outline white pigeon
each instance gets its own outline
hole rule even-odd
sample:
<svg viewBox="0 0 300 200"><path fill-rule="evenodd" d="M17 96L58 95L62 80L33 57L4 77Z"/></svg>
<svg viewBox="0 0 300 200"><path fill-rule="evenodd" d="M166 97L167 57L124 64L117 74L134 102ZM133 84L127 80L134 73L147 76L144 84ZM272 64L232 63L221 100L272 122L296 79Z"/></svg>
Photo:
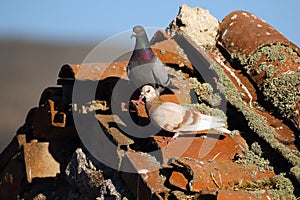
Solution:
<svg viewBox="0 0 300 200"><path fill-rule="evenodd" d="M147 111L150 118L155 124L166 131L175 133L169 142L173 140L181 134L194 133L198 131L202 131L210 129L214 129L220 132L227 133L229 134L230 132L225 126L224 120L218 117L214 116L210 116L203 114L198 111L187 108L175 103L171 102L164 102L159 99L159 95L157 91L153 87L149 85L145 85L141 91L140 100L145 98Z"/></svg>

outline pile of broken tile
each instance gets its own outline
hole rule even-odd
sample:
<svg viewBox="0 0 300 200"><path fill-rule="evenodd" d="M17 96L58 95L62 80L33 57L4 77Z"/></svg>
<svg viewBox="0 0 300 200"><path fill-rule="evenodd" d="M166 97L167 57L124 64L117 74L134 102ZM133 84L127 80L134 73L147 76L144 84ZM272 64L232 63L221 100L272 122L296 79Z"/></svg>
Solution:
<svg viewBox="0 0 300 200"><path fill-rule="evenodd" d="M140 138L125 134L121 126L127 127L130 120L142 126L150 122L144 105L128 104L128 99L122 98L129 89L130 84L126 76L127 61L122 60L111 63L68 64L61 67L57 87L46 88L41 96L39 105L28 113L25 123L18 131L13 140L0 155L0 199L165 199L295 199L300 193L299 112L300 50L271 26L251 13L243 11L234 11L219 22L205 10L182 5L176 18L165 31L158 30L151 39L152 49L168 68L168 72L172 75L172 81L177 88L161 96L162 100L174 102L197 109L206 114L219 114L226 118L228 127L232 134L220 134L210 130L196 134L192 137L180 137L168 144L162 141L171 135L162 131L150 137ZM80 130L74 124L74 115L97 122L103 131L97 134L92 123L85 125L85 134L93 140L93 134L102 135L115 145L114 152L105 153L105 148L94 153L77 134ZM84 88L96 87L95 99L81 99L80 103L71 98L75 82ZM112 112L112 91L119 80L122 84L117 103L120 107L117 113ZM111 168L97 159L97 154L108 154L118 165ZM90 141L100 145L102 141ZM133 94L132 98L136 98L138 94Z"/></svg>

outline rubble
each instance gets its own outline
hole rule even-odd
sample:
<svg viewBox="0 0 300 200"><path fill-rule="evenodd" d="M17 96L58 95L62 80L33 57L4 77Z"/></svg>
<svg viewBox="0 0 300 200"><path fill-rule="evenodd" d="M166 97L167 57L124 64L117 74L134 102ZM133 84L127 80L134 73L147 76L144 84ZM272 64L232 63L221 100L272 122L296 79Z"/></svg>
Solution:
<svg viewBox="0 0 300 200"><path fill-rule="evenodd" d="M232 133L227 134L209 130L179 137L167 145L164 141L167 137L172 137L172 133L154 129L144 106L128 103L130 99L137 98L139 94L128 80L126 73L127 62L68 64L61 67L57 82L58 86L45 89L41 96L38 107L31 109L26 118L25 123L18 131L13 140L0 155L0 199L136 199L295 199L300 193L300 176L299 127L295 123L298 119L297 113L299 96L298 77L299 49L265 22L247 11L236 11L225 17L220 24L207 12L198 7L193 9L183 5L177 17L166 30L170 35L160 29L151 40L153 50L166 66L177 89L169 90L161 96L162 101L172 101L201 111L206 114L217 115L227 120L227 127ZM266 93L271 83L281 90L274 82L287 83L287 80L293 80L288 87L294 91L289 102L283 105L296 105L290 109L280 109L282 105L274 103L276 99ZM82 98L75 98L76 86L81 90Z"/></svg>
<svg viewBox="0 0 300 200"><path fill-rule="evenodd" d="M101 199L110 198L114 199L121 200L122 193L124 197L125 192L121 190L120 186L122 185L122 180L116 175L112 176L112 177L116 183L117 180L120 184L115 186L110 178L103 177L112 172L107 172L107 170L104 166L105 173L103 170L97 168L90 159L86 155L80 147L74 153L65 171L67 177L66 178L71 185L78 189L81 196L85 196L92 199L96 199L100 200Z"/></svg>
<svg viewBox="0 0 300 200"><path fill-rule="evenodd" d="M172 36L176 35L176 33L183 33L189 36L197 45L207 47L215 47L216 43L216 39L218 34L219 25L218 20L209 13L209 11L199 7L191 8L185 4L181 5L181 6L178 14L174 21L172 21L166 31L166 32Z"/></svg>

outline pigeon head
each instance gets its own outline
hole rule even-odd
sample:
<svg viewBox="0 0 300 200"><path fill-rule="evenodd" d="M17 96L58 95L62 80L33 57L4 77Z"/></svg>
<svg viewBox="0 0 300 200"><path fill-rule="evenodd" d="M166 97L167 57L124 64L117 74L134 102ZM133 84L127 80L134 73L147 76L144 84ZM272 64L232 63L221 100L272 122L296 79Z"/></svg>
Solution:
<svg viewBox="0 0 300 200"><path fill-rule="evenodd" d="M144 28L141 26L135 26L132 33L131 38L134 37L136 38L136 41L135 50L141 49L142 50L146 49L150 49L150 46L148 38Z"/></svg>
<svg viewBox="0 0 300 200"><path fill-rule="evenodd" d="M149 85L146 85L142 87L141 92L140 99L141 99L145 98L146 100L146 102L148 102L158 97L158 93L157 92L153 87Z"/></svg>
<svg viewBox="0 0 300 200"><path fill-rule="evenodd" d="M131 35L131 37L141 38L145 38L146 36L147 40L148 40L145 30L142 26L137 26L133 27L132 37Z"/></svg>

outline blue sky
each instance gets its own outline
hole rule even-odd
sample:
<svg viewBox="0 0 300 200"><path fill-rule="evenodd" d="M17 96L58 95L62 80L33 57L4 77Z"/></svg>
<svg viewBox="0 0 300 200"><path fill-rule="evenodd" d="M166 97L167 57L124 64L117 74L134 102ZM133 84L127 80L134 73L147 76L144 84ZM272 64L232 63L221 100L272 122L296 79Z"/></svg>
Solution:
<svg viewBox="0 0 300 200"><path fill-rule="evenodd" d="M0 5L0 37L8 37L24 38L53 41L66 42L98 42L105 38L123 31L129 30L135 25L140 24L149 27L160 27L165 28L176 16L180 6L183 2L192 7L198 6L207 9L219 20L221 20L232 11L240 9L252 12L252 13L265 20L298 46L300 46L300 36L299 17L300 1L296 0L274 1L276 0L192 0L180 1L176 0L168 1L158 0L140 1L136 0L130 1L111 1L89 0L85 1L57 0L1 0Z"/></svg>

